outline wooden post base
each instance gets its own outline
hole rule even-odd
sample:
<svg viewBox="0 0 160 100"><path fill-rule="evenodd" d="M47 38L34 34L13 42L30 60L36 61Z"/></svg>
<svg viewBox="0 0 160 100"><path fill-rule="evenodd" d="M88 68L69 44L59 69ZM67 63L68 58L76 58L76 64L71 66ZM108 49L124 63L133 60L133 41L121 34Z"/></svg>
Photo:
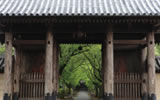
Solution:
<svg viewBox="0 0 160 100"><path fill-rule="evenodd" d="M150 99L148 100L156 100L156 95L155 94L151 94L150 98L149 96Z"/></svg>
<svg viewBox="0 0 160 100"><path fill-rule="evenodd" d="M114 98L113 94L109 94L107 92L104 96L104 100L114 100Z"/></svg>
<svg viewBox="0 0 160 100"><path fill-rule="evenodd" d="M56 100L56 94L55 93L51 94L48 93L46 97L45 95L45 100Z"/></svg>
<svg viewBox="0 0 160 100"><path fill-rule="evenodd" d="M11 97L7 94L9 93L5 93L3 97L3 100L11 100Z"/></svg>
<svg viewBox="0 0 160 100"><path fill-rule="evenodd" d="M19 98L18 93L14 93L13 96L13 100L19 100Z"/></svg>
<svg viewBox="0 0 160 100"><path fill-rule="evenodd" d="M142 100L150 100L147 98L149 98L147 93L144 93L142 97Z"/></svg>

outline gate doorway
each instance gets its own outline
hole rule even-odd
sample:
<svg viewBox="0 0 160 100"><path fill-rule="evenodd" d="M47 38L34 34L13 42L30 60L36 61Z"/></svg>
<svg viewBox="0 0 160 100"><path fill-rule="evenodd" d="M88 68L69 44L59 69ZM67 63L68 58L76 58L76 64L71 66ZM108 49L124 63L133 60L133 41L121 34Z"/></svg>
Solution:
<svg viewBox="0 0 160 100"><path fill-rule="evenodd" d="M66 88L67 87L63 85L68 85L66 90L70 93L72 92L72 89L76 89L81 81L85 81L87 84L87 86L91 86L92 83L93 87L88 87L94 89L90 91L94 91L95 95L102 98L104 93L104 88L105 84L104 79L105 76L103 75L104 71L104 53L104 49L103 45L80 44L74 45L69 45L63 44L65 45L60 45L60 47L56 46L56 50L55 48L57 54L55 58L55 69L52 68L54 74L53 76L55 80L54 81L55 83L51 86L55 85L55 95L60 95L64 88ZM140 100L142 95L142 74L139 72L142 70L140 66L141 66L140 57L141 52L142 51L133 49L129 50L123 49L115 49L114 52L114 96L116 100L134 100L136 97L136 100ZM15 50L19 53L16 53L16 57L21 57L17 59L21 64L20 74L19 89L19 96L20 100L30 100L34 99L39 100L43 100L45 97L45 62L45 49L43 48L39 49L41 48L36 49L34 45L34 48L30 48L29 49L25 47ZM87 81L81 77L76 75L71 76L79 67L83 67L81 70L81 74L88 73L85 77L93 81ZM93 82L94 83L97 82L94 87ZM74 79L75 79L79 80L75 82ZM63 95L67 97L67 94Z"/></svg>

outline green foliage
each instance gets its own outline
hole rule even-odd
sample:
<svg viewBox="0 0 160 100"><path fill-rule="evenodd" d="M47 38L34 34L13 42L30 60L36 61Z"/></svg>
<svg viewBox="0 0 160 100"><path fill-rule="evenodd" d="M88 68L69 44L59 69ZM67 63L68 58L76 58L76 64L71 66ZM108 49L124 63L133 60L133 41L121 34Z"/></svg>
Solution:
<svg viewBox="0 0 160 100"><path fill-rule="evenodd" d="M61 88L65 89L66 86L69 90L70 91L65 91L69 93L67 94L71 94L72 87L73 88L74 88L79 85L80 80L85 80L87 83L88 79L88 78L86 74L81 74L84 73L82 69L82 65L83 66L85 61L84 58L83 53L88 51L88 46L86 45L60 45L61 48L60 53L61 51L60 56L60 67L59 71L60 75L60 84Z"/></svg>
<svg viewBox="0 0 160 100"><path fill-rule="evenodd" d="M156 44L155 47L155 54L156 56L160 56L160 44Z"/></svg>
<svg viewBox="0 0 160 100"><path fill-rule="evenodd" d="M94 87L95 93L96 91L96 96L98 97L102 96L102 62L101 49L101 45L93 45L92 47L91 45L89 52L84 53L84 55L88 62L88 64L86 64L88 67L88 76Z"/></svg>
<svg viewBox="0 0 160 100"><path fill-rule="evenodd" d="M1 45L0 43L0 55L4 55L5 51L5 44ZM14 53L15 49L13 47L12 49L12 53L14 56L15 51Z"/></svg>
<svg viewBox="0 0 160 100"><path fill-rule="evenodd" d="M82 80L86 82L85 83L89 90L95 90L96 87L101 87L101 66L101 45L88 45L81 44L77 45L60 45L61 49L60 60L60 86L61 88L59 92L63 92L59 94L71 94L71 90L75 88L80 85L80 81ZM67 87L68 89L65 88Z"/></svg>
<svg viewBox="0 0 160 100"><path fill-rule="evenodd" d="M4 54L5 50L5 45L3 44L4 45L0 45L0 55Z"/></svg>

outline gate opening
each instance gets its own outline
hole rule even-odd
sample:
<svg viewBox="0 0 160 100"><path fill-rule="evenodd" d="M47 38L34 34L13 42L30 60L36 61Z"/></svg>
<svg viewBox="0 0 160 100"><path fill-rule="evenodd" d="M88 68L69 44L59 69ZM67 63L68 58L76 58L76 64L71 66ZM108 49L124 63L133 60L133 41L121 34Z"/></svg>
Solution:
<svg viewBox="0 0 160 100"><path fill-rule="evenodd" d="M101 44L61 44L60 46L60 50L59 69L59 98L67 98L70 100L93 100L94 97L101 98L102 96L103 87L102 84L103 77L102 66L101 46Z"/></svg>

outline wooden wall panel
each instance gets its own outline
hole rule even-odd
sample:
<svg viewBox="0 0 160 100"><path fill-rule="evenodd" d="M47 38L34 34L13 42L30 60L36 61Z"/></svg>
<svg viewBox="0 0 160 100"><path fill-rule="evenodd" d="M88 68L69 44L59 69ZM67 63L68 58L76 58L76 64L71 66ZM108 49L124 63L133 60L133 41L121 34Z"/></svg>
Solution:
<svg viewBox="0 0 160 100"><path fill-rule="evenodd" d="M140 72L141 70L140 65L141 67L140 59L141 55L140 57L140 50L127 50L129 51L125 50L121 50L119 51L115 51L114 54L114 71L117 72Z"/></svg>

